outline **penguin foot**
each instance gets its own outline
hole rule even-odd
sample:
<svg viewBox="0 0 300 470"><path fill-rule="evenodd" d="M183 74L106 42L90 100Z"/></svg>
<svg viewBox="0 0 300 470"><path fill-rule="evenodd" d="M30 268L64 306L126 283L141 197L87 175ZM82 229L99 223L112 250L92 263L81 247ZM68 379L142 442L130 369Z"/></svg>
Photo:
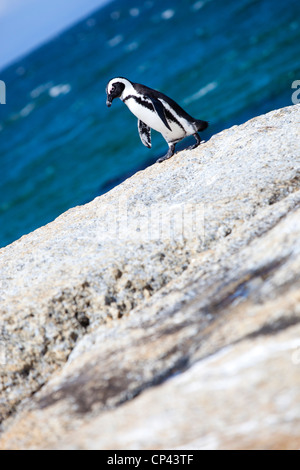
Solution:
<svg viewBox="0 0 300 470"><path fill-rule="evenodd" d="M160 163L172 157L172 155L170 155L166 154L166 155L160 158L156 161L156 163Z"/></svg>
<svg viewBox="0 0 300 470"><path fill-rule="evenodd" d="M170 158L174 155L175 150L175 146L173 143L171 146L170 144L169 150L166 155L160 158L155 162L160 163Z"/></svg>
<svg viewBox="0 0 300 470"><path fill-rule="evenodd" d="M195 144L193 145L188 147L187 150L192 150L198 147L200 144Z"/></svg>
<svg viewBox="0 0 300 470"><path fill-rule="evenodd" d="M200 145L201 142L205 142L204 141L201 141L200 135L199 137L198 133L196 133L194 134L193 135L196 140L196 143L193 145L188 147L188 150L192 150L196 148Z"/></svg>
<svg viewBox="0 0 300 470"><path fill-rule="evenodd" d="M197 143L193 145L188 147L187 150L191 150L197 148L200 144L200 143ZM205 140L201 140L201 143L202 144L206 142Z"/></svg>

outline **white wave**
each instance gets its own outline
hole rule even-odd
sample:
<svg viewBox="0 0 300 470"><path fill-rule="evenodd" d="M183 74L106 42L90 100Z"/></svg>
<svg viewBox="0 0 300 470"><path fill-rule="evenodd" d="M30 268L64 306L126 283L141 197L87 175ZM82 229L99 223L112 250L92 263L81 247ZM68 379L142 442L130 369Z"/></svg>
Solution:
<svg viewBox="0 0 300 470"><path fill-rule="evenodd" d="M167 20L171 19L175 14L175 10L171 9L168 9L163 12L162 13L161 15L162 19Z"/></svg>
<svg viewBox="0 0 300 470"><path fill-rule="evenodd" d="M96 24L96 19L94 18L90 18L86 20L86 24L88 27L89 28L93 28Z"/></svg>
<svg viewBox="0 0 300 470"><path fill-rule="evenodd" d="M51 82L50 82L40 85L30 92L30 97L34 99L39 97L40 95L46 91L48 91L53 85L53 83Z"/></svg>
<svg viewBox="0 0 300 470"><path fill-rule="evenodd" d="M28 116L33 111L35 107L35 103L31 102L32 103L29 103L20 111L19 116L23 118Z"/></svg>
<svg viewBox="0 0 300 470"><path fill-rule="evenodd" d="M215 89L218 85L218 82L214 81L216 82L212 82L201 88L200 90L189 97L187 97L184 101L185 104L188 104L199 99Z"/></svg>
<svg viewBox="0 0 300 470"><path fill-rule="evenodd" d="M213 0L197 0L191 7L191 8L193 11L197 11L204 7L204 6L212 1Z"/></svg>
<svg viewBox="0 0 300 470"><path fill-rule="evenodd" d="M132 42L125 46L125 50L128 52L131 52L137 49L138 49L139 45L139 43L135 41L133 42Z"/></svg>
<svg viewBox="0 0 300 470"><path fill-rule="evenodd" d="M140 12L139 8L138 8L134 7L136 8L132 8L129 10L129 14L133 17L135 17L139 16Z"/></svg>
<svg viewBox="0 0 300 470"><path fill-rule="evenodd" d="M192 10L197 11L201 9L205 4L206 2L199 0L201 1L196 1L192 6Z"/></svg>
<svg viewBox="0 0 300 470"><path fill-rule="evenodd" d="M18 120L26 117L30 114L32 113L36 106L34 102L30 102L23 108L18 112L14 114L10 115L9 120L12 121L18 121Z"/></svg>
<svg viewBox="0 0 300 470"><path fill-rule="evenodd" d="M108 41L108 44L111 48L116 46L120 44L124 39L123 35L119 34L112 38Z"/></svg>
<svg viewBox="0 0 300 470"><path fill-rule="evenodd" d="M111 13L110 15L113 20L118 20L120 18L121 12L117 10L112 12Z"/></svg>
<svg viewBox="0 0 300 470"><path fill-rule="evenodd" d="M68 84L59 84L59 85L52 87L49 91L49 95L50 97L55 98L61 95L65 95L69 93L71 90L71 86Z"/></svg>

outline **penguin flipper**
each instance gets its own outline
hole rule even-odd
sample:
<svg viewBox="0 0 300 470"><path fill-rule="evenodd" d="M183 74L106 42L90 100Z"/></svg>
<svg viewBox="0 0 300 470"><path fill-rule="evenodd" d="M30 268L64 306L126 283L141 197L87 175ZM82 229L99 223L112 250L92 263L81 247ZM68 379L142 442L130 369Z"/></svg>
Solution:
<svg viewBox="0 0 300 470"><path fill-rule="evenodd" d="M166 127L171 131L171 129L166 118L165 112L164 108L162 104L158 99L151 96L147 96L151 101L153 105L156 112Z"/></svg>
<svg viewBox="0 0 300 470"><path fill-rule="evenodd" d="M151 143L151 128L144 123L143 121L139 120L138 121L138 127L139 135L141 139L142 142L146 147L151 148L152 144Z"/></svg>

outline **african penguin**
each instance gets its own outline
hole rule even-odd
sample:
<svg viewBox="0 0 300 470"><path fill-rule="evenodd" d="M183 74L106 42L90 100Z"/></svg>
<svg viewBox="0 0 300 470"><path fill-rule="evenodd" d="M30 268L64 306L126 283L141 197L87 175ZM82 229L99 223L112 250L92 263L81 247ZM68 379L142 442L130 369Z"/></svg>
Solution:
<svg viewBox="0 0 300 470"><path fill-rule="evenodd" d="M205 130L208 126L208 122L201 120L194 119L187 113L174 101L162 93L140 84L134 83L123 77L118 77L110 80L106 86L107 99L106 103L109 108L114 98L119 98L127 105L130 110L138 119L138 130L142 143L149 148L151 148L151 128L161 133L169 145L169 149L167 153L164 157L158 159L157 162L161 162L173 156L175 151L175 145L184 138L191 135L195 137L196 143L188 149L194 149L200 144L201 139L197 132Z"/></svg>

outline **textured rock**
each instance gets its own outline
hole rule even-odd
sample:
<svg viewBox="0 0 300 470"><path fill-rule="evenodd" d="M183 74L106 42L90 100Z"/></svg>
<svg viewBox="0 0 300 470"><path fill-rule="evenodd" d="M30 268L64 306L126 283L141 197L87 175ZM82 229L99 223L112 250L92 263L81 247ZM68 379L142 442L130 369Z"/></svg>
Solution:
<svg viewBox="0 0 300 470"><path fill-rule="evenodd" d="M107 194L82 207L72 209L53 222L0 251L0 310L3 365L0 369L0 411L3 421L2 448L160 448L189 446L223 448L297 448L300 443L299 403L300 393L298 350L299 341L300 301L300 105L270 113L220 133L194 151L183 151L168 161L138 173Z"/></svg>
<svg viewBox="0 0 300 470"><path fill-rule="evenodd" d="M198 362L185 372L166 382L157 389L147 391L135 400L124 405L93 420L79 432L72 432L60 447L64 449L119 449L164 449L168 448L193 449L291 449L299 448L300 414L299 394L300 390L299 368L292 363L291 359L299 342L300 326L282 332L274 338L260 338L250 339L226 348L210 357Z"/></svg>

